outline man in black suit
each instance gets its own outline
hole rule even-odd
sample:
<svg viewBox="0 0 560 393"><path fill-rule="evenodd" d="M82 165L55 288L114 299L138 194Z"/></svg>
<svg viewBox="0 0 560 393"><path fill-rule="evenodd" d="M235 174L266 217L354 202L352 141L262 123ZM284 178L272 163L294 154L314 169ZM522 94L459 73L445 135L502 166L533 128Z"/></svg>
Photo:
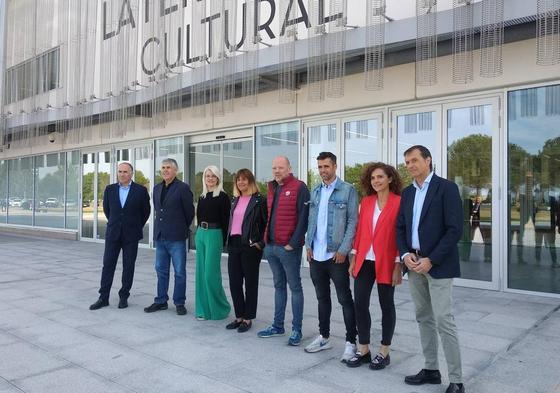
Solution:
<svg viewBox="0 0 560 393"><path fill-rule="evenodd" d="M109 295L119 254L122 249L123 270L122 277L122 287L119 292L120 299L118 308L128 308L128 299L132 285L139 241L143 236L143 228L150 215L150 199L147 189L143 186L137 184L132 181L133 169L132 164L124 162L118 165L118 183L112 184L106 187L103 198L103 205L104 213L108 221L107 225L101 282L99 299L90 306L90 310L96 310L109 305Z"/></svg>
<svg viewBox="0 0 560 393"><path fill-rule="evenodd" d="M154 299L154 303L143 309L148 313L167 309L170 263L172 261L175 275L174 282L173 300L178 315L184 315L188 312L185 307L186 293L186 242L189 232L189 228L194 217L193 195L188 184L177 179L178 165L176 160L169 158L162 161L160 173L164 181L154 186L153 198L155 214L154 237L156 248L156 254L155 269L157 273L157 295Z"/></svg>
<svg viewBox="0 0 560 393"><path fill-rule="evenodd" d="M414 182L403 190L397 224L397 243L401 259L409 273L409 285L416 312L416 319L419 325L420 337L426 366L418 374L405 377L405 383L413 385L441 383L441 375L438 369L438 332L440 337L448 366L450 384L445 393L465 393L462 379L461 358L456 326L452 312L452 296L453 278L460 276L459 254L457 244L461 237L463 224L462 203L457 185L434 174L431 154L427 148L417 144L405 151L404 156L407 169Z"/></svg>

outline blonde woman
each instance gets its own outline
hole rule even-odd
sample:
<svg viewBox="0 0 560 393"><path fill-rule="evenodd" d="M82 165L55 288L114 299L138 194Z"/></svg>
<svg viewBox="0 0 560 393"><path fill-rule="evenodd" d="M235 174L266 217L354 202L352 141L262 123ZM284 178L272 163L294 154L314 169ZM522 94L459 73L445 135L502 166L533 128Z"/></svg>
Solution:
<svg viewBox="0 0 560 393"><path fill-rule="evenodd" d="M219 168L212 165L205 168L203 172L203 191L199 198L196 212L198 225L195 238L196 246L196 274L195 313L197 320L220 320L226 318L229 314L231 307L227 300L222 284L221 271L221 255L227 236L230 211L230 197L223 191Z"/></svg>

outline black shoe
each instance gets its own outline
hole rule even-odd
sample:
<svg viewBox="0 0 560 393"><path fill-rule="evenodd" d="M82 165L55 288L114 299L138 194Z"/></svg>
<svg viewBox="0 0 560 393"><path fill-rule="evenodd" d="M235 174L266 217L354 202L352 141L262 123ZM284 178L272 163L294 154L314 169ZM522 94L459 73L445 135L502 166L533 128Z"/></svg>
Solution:
<svg viewBox="0 0 560 393"><path fill-rule="evenodd" d="M378 353L372 360L369 366L370 369L375 370L379 370L385 368L386 366L390 365L390 357L389 353L385 358L381 353Z"/></svg>
<svg viewBox="0 0 560 393"><path fill-rule="evenodd" d="M97 310L103 307L109 306L109 304L108 300L99 299L88 308L91 310Z"/></svg>
<svg viewBox="0 0 560 393"><path fill-rule="evenodd" d="M144 310L146 313L150 313L162 310L166 310L168 307L167 302L165 303L154 303L144 309Z"/></svg>
<svg viewBox="0 0 560 393"><path fill-rule="evenodd" d="M346 362L346 366L353 368L358 367L365 363L370 363L371 361L371 352L367 352L367 353L363 355L358 351L353 357Z"/></svg>
<svg viewBox="0 0 560 393"><path fill-rule="evenodd" d="M243 321L233 320L235 321L233 321L226 325L226 329L228 330L232 330L236 329L240 326Z"/></svg>
<svg viewBox="0 0 560 393"><path fill-rule="evenodd" d="M441 375L439 370L431 370L423 369L415 375L405 376L405 383L411 385L434 384L441 384Z"/></svg>
<svg viewBox="0 0 560 393"><path fill-rule="evenodd" d="M238 333L243 333L248 331L252 327L252 323L251 321L247 322L248 321L242 321L240 325L237 330Z"/></svg>
<svg viewBox="0 0 560 393"><path fill-rule="evenodd" d="M184 305L176 305L176 311L177 315L185 315L187 314L187 310Z"/></svg>
<svg viewBox="0 0 560 393"><path fill-rule="evenodd" d="M460 384L454 383L450 383L446 391L446 393L465 393L464 385L462 383Z"/></svg>
<svg viewBox="0 0 560 393"><path fill-rule="evenodd" d="M119 301L118 307L119 309L123 309L128 307L128 304L127 299L123 298L122 297Z"/></svg>

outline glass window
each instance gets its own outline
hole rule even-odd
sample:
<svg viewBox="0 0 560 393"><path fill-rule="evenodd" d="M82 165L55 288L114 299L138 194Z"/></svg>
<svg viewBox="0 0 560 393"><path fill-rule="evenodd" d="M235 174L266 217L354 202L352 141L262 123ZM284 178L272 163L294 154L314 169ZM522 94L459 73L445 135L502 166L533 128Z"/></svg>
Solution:
<svg viewBox="0 0 560 393"><path fill-rule="evenodd" d="M14 159L9 161L9 194L8 223L20 225L32 225L32 210L29 209L30 203L33 199L33 157L26 157L24 158Z"/></svg>
<svg viewBox="0 0 560 393"><path fill-rule="evenodd" d="M78 230L79 214L79 208L78 204L79 198L79 188L80 166L80 155L79 151L73 151L67 153L66 159L67 163L66 169L67 173L66 179L66 197L65 201L66 211L66 228Z"/></svg>
<svg viewBox="0 0 560 393"><path fill-rule="evenodd" d="M272 179L271 170L272 159L279 155L287 156L290 161L294 175L297 176L299 172L299 123L295 120L294 122L282 123L259 126L255 127L255 174L257 182L262 193L266 196L267 182Z"/></svg>
<svg viewBox="0 0 560 393"><path fill-rule="evenodd" d="M64 228L64 190L65 168L65 153L55 153L35 157L35 195L34 199L30 201L29 208L34 211L35 217L34 225L39 226L55 228Z"/></svg>
<svg viewBox="0 0 560 393"><path fill-rule="evenodd" d="M184 137L177 137L166 139L156 141L155 168L155 184L159 183L163 180L160 174L161 161L167 158L172 158L177 161L179 168L177 178L184 181L184 165L185 161L184 152Z"/></svg>
<svg viewBox="0 0 560 393"><path fill-rule="evenodd" d="M337 128L336 123L332 123L328 124L316 125L307 127L308 140L307 155L307 176L306 181L309 189L312 189L322 181L318 171L317 164L317 157L321 152L326 151L336 154L337 150L337 139L336 141Z"/></svg>
<svg viewBox="0 0 560 393"><path fill-rule="evenodd" d="M8 196L8 160L0 160L0 223L6 223L7 218Z"/></svg>
<svg viewBox="0 0 560 393"><path fill-rule="evenodd" d="M435 149L436 139L436 112L430 112L416 113L397 116L397 140L398 144L397 153L398 171L405 185L411 183L412 180L405 167L403 153L412 146L420 144L428 148L432 155L434 163L438 162L437 157L437 150Z"/></svg>
<svg viewBox="0 0 560 393"><path fill-rule="evenodd" d="M253 143L252 139L246 139L248 140L224 142L222 146L223 152L223 187L226 193L228 193L231 197L233 194L233 178L235 174L239 169L246 168L252 170L253 158Z"/></svg>
<svg viewBox="0 0 560 393"><path fill-rule="evenodd" d="M380 161L379 153L379 139L378 135L379 121L374 119L366 119L364 120L348 121L344 123L345 162L344 165L344 179L355 186L357 190L361 189L359 184L363 166L366 163L371 162Z"/></svg>
<svg viewBox="0 0 560 393"><path fill-rule="evenodd" d="M560 293L560 267L558 259L560 220L560 116L560 85L514 91L508 93L508 193L509 231L508 286L512 288L553 293Z"/></svg>
<svg viewBox="0 0 560 393"><path fill-rule="evenodd" d="M96 202L95 197L95 181L96 161L97 153L84 153L82 157L82 214L81 237L93 239L94 235L94 229L95 217L94 206Z"/></svg>
<svg viewBox="0 0 560 393"><path fill-rule="evenodd" d="M461 264L461 273L463 278L487 281L492 281L492 131L492 105L485 105L451 109L447 111L448 157L447 166L448 170L447 177L458 185L463 203L463 236L459 243L459 248Z"/></svg>

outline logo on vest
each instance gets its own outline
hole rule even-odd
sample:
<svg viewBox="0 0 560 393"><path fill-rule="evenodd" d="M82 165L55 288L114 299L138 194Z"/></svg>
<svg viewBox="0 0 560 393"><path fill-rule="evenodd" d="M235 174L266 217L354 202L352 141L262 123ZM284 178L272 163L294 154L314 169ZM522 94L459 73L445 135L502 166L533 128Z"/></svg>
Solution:
<svg viewBox="0 0 560 393"><path fill-rule="evenodd" d="M285 196L290 196L291 194L291 192L290 191L286 191L285 194Z"/></svg>

